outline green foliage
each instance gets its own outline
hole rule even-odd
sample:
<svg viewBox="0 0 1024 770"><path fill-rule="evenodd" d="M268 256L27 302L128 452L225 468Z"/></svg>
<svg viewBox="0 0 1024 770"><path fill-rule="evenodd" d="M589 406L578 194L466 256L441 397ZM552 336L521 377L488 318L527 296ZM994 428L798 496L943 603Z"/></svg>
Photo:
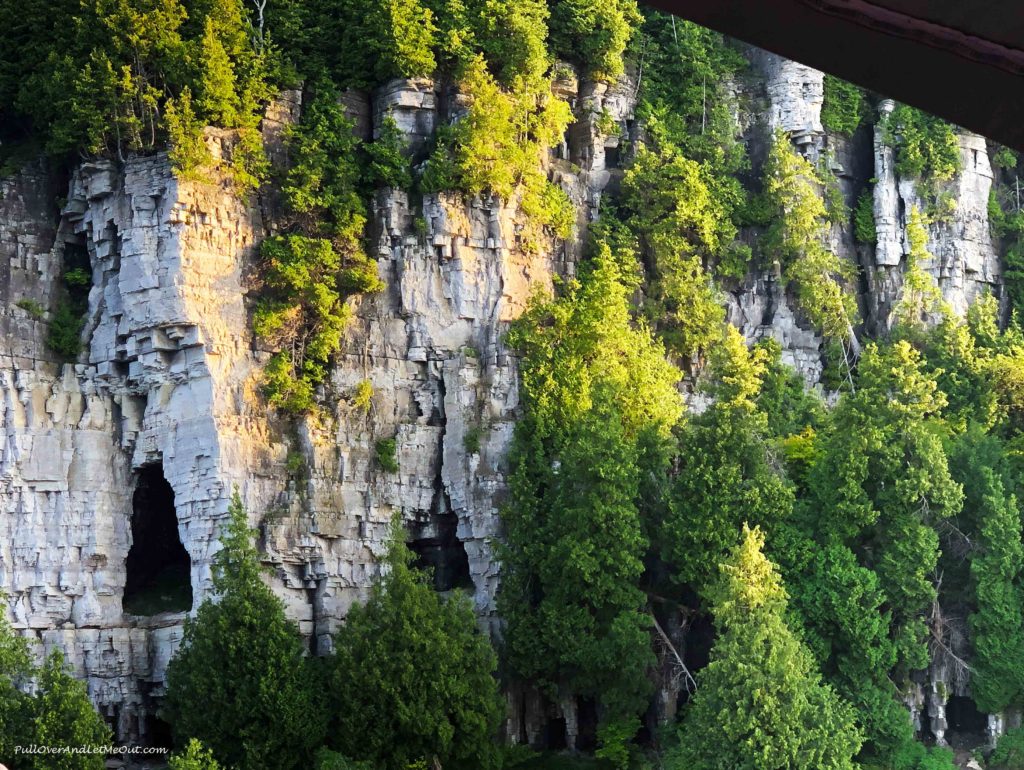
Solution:
<svg viewBox="0 0 1024 770"><path fill-rule="evenodd" d="M387 187L406 190L412 186L412 176L409 162L404 153L404 141L394 118L389 115L384 117L377 139L365 147L369 156L368 181L373 187Z"/></svg>
<svg viewBox="0 0 1024 770"><path fill-rule="evenodd" d="M346 301L352 295L375 293L384 289L374 261L367 256L361 241L366 222L366 208L359 193L360 171L354 155L359 144L331 86L319 84L304 112L302 120L288 137L292 163L281 189L290 214L292 233L265 238L261 246L261 275L263 283L253 319L254 332L274 353L264 370L264 391L271 405L295 415L315 408L315 388L325 380L329 360L340 350L343 331L352 312ZM386 174L393 182L397 160L388 152L374 156L374 174ZM394 147L395 133L385 124L381 147Z"/></svg>
<svg viewBox="0 0 1024 770"><path fill-rule="evenodd" d="M653 117L662 142L678 147L686 157L712 165L714 175L724 186L732 188L731 196L742 195L738 181L731 185L726 176L743 168L746 162L742 144L737 141L728 83L747 66L746 59L719 34L703 27L645 7L642 11L645 20L633 43L636 58L645 64L637 115L650 129Z"/></svg>
<svg viewBox="0 0 1024 770"><path fill-rule="evenodd" d="M675 484L659 535L664 560L673 567L674 578L703 592L716 576L708 574L707 565L720 563L739 540L741 528L746 521L770 528L787 517L793 506L793 491L773 468L765 437L768 425L766 416L757 410L756 400L767 362L764 348L748 350L736 327L729 326L723 340L713 350L709 361L710 381L704 388L715 400L704 413L690 420L680 435Z"/></svg>
<svg viewBox="0 0 1024 770"><path fill-rule="evenodd" d="M356 151L360 142L353 133L353 123L346 118L335 88L319 81L304 109L301 120L288 134L288 149L291 163L280 190L297 227L308 235L330 238L340 250L357 251L367 217L365 206L359 194L360 169L356 161Z"/></svg>
<svg viewBox="0 0 1024 770"><path fill-rule="evenodd" d="M206 181L202 169L212 164L212 158L203 138L204 125L193 110L191 91L186 87L178 98L169 98L166 103L164 117L167 127L169 148L168 155L181 178L199 181Z"/></svg>
<svg viewBox="0 0 1024 770"><path fill-rule="evenodd" d="M32 319L37 320L43 320L46 310L40 303L29 298L24 298L16 301L15 306L25 310Z"/></svg>
<svg viewBox="0 0 1024 770"><path fill-rule="evenodd" d="M498 606L507 623L505 655L514 675L536 682L550 697L589 697L599 702L601 753L621 762L646 703L649 687L644 671L652 664L643 594L638 586L646 544L637 503L645 470L663 461L645 458L646 448L663 446L681 413L681 402L675 386L680 373L667 363L647 328L630 322L629 292L607 244L598 243L592 270L556 301L535 301L510 332L509 343L521 352L523 418L517 424L511 456L511 500L502 513L508 540L502 550L503 580Z"/></svg>
<svg viewBox="0 0 1024 770"><path fill-rule="evenodd" d="M860 125L865 111L863 91L855 85L827 73L824 78L824 99L821 111L821 122L826 131L837 134L852 135Z"/></svg>
<svg viewBox="0 0 1024 770"><path fill-rule="evenodd" d="M268 344L279 349L265 369L264 391L271 406L295 413L311 409L313 388L325 378L327 361L340 348L341 336L350 313L338 287L341 259L329 240L296 235L270 237L264 240L261 249L264 271L265 288L257 304L253 322L255 334Z"/></svg>
<svg viewBox="0 0 1024 770"><path fill-rule="evenodd" d="M56 306L50 318L46 341L49 348L63 361L67 362L76 360L82 349L81 335L85 325L85 315L88 309L88 298L92 280L91 274L83 267L74 262L79 253L75 252L70 255L65 252L61 287Z"/></svg>
<svg viewBox="0 0 1024 770"><path fill-rule="evenodd" d="M38 674L38 692L32 702L33 723L32 728L33 742L43 746L101 747L112 744L111 731L89 700L85 684L71 676L65 669L63 655L58 651L53 651ZM37 755L33 757L33 768L52 770L101 770L105 765L105 756L101 753L86 754Z"/></svg>
<svg viewBox="0 0 1024 770"><path fill-rule="evenodd" d="M969 618L973 649L972 694L981 710L990 713L1002 712L1007 706L1021 704L1024 694L1024 600L1019 583L1024 564L1024 545L1021 538L1021 520L1016 498L1006 489L1001 472L1006 468L994 467L991 458L1005 457L1005 450L994 437L985 437L976 429L965 433L957 445L951 463L957 481L963 484L965 495L964 512L972 519L961 524L977 534L975 548L970 560L971 581L974 587L976 611Z"/></svg>
<svg viewBox="0 0 1024 770"><path fill-rule="evenodd" d="M375 445L375 454L377 462L384 471L390 473L397 473L399 470L399 463L397 458L396 441L394 438L378 440Z"/></svg>
<svg viewBox="0 0 1024 770"><path fill-rule="evenodd" d="M481 54L500 83L517 91L524 84L534 87L547 85L543 76L550 66L550 55L547 48L549 9L546 0L523 0L514 4L500 0L476 0L469 3L471 34Z"/></svg>
<svg viewBox="0 0 1024 770"><path fill-rule="evenodd" d="M372 87L391 79L430 76L436 66L433 50L437 29L430 9L417 0L327 0L321 10L322 30L338 45L330 47L327 63L336 81L343 87Z"/></svg>
<svg viewBox="0 0 1024 770"><path fill-rule="evenodd" d="M705 262L722 251L737 233L728 217L723 217L721 207L713 192L706 167L684 157L680 151L671 146L658 152L642 147L622 181L622 205L626 223L637 236L647 265L649 291L644 310L673 352L692 357L705 350L717 339L724 316L717 293L705 268Z"/></svg>
<svg viewBox="0 0 1024 770"><path fill-rule="evenodd" d="M781 132L774 139L764 170L765 195L772 207L774 217L766 239L766 251L777 258L781 265L784 279L794 287L798 305L810 320L826 337L839 341L849 340L856 317L856 307L853 297L844 291L843 284L852 278L851 266L827 249L827 212L820 193L822 183L812 164L797 153Z"/></svg>
<svg viewBox="0 0 1024 770"><path fill-rule="evenodd" d="M222 0L216 3L193 0L151 0L132 4L117 0L87 0L81 3L61 2L42 17L44 4L33 2L27 14L0 33L0 49L12 53L0 56L4 111L37 136L43 136L47 150L55 154L77 151L123 158L129 153L154 151L170 140L173 148L172 159L188 175L207 157L200 152L198 128L205 123L251 131L257 125L260 105L269 97L268 74L274 66L268 51L259 49L250 37L248 11L242 0ZM19 54L7 44L14 42L28 47Z"/></svg>
<svg viewBox="0 0 1024 770"><path fill-rule="evenodd" d="M373 765L368 762L356 762L338 753L325 748L323 748L316 754L316 770L374 770Z"/></svg>
<svg viewBox="0 0 1024 770"><path fill-rule="evenodd" d="M405 770L421 759L426 765L481 770L497 767L499 755L494 740L503 711L494 676L497 660L487 640L477 628L471 603L461 592L443 600L420 574L410 567L412 553L405 545L400 522L396 517L384 577L376 583L366 604L354 606L335 636L334 655L327 664L332 722L329 732L334 746L346 756L368 761L386 770Z"/></svg>
<svg viewBox="0 0 1024 770"><path fill-rule="evenodd" d="M518 194L523 210L537 228L549 227L558 237L568 237L574 220L571 206L564 192L549 182L543 170L543 159L549 148L559 142L572 117L568 104L551 96L549 81L518 78L511 89L504 89L490 72L483 57L477 56L465 63L459 81L459 90L469 102L467 114L439 134L437 148L431 158L423 178L423 186L429 192L454 189L470 196L492 194L508 201ZM534 232L526 235L528 241L538 235Z"/></svg>
<svg viewBox="0 0 1024 770"><path fill-rule="evenodd" d="M112 744L111 731L90 702L84 683L73 678L65 669L63 654L55 649L39 669L32 665L29 646L25 638L15 633L6 618L6 597L0 591L0 754L13 770L99 770L104 767L105 757L101 750L97 753L25 755L15 753L15 746L71 746L96 749ZM35 695L28 695L23 689L30 679L36 679Z"/></svg>
<svg viewBox="0 0 1024 770"><path fill-rule="evenodd" d="M480 452L481 439L483 432L482 428L478 425L473 425L465 432L463 442L464 448L468 454L476 454Z"/></svg>
<svg viewBox="0 0 1024 770"><path fill-rule="evenodd" d="M911 211L907 225L907 239L909 247L903 274L903 290L899 301L893 311L895 322L911 329L920 329L929 318L950 312L942 299L941 292L929 273L925 271L921 264L924 260L931 260L932 256L927 250L927 233L924 220L915 206Z"/></svg>
<svg viewBox="0 0 1024 770"><path fill-rule="evenodd" d="M550 27L552 48L557 56L581 62L589 71L590 76L596 79L612 82L624 73L623 54L632 35L642 20L634 0L559 0L553 3Z"/></svg>
<svg viewBox="0 0 1024 770"><path fill-rule="evenodd" d="M283 604L263 581L263 570L239 495L235 491L221 537L221 550L215 555L213 582L218 600L206 599L194 617L186 621L182 645L168 667L164 713L180 745L195 737L222 763L243 770L247 768L309 768L315 749L322 744L325 730L323 708L314 692L311 663L304 657L304 644L296 626L286 618Z"/></svg>
<svg viewBox="0 0 1024 770"><path fill-rule="evenodd" d="M961 159L958 139L953 126L940 119L900 103L885 119L884 126L886 140L896 148L896 172L902 176L926 180L943 181L951 179L960 169Z"/></svg>
<svg viewBox="0 0 1024 770"><path fill-rule="evenodd" d="M824 405L817 394L807 390L804 380L793 368L783 363L781 359L782 348L776 340L770 338L759 342L756 347L764 353L756 354L764 363L760 387L756 399L758 409L766 415L768 436L789 436L810 427L815 427L825 418Z"/></svg>
<svg viewBox="0 0 1024 770"><path fill-rule="evenodd" d="M855 769L853 759L860 749L863 738L855 724L853 710L827 685L822 683L811 654L786 625L787 596L775 566L763 556L764 535L744 527L741 541L732 549L710 594L717 634L708 666L698 675L698 689L685 713L679 729L679 749L666 765L675 770L700 770L727 767L739 770L762 770L767 767Z"/></svg>
<svg viewBox="0 0 1024 770"><path fill-rule="evenodd" d="M1024 728L1016 728L1009 731L999 738L995 751L991 755L987 766L995 770L1024 770Z"/></svg>
<svg viewBox="0 0 1024 770"><path fill-rule="evenodd" d="M171 755L169 759L169 770L221 770L221 766L216 760L211 752L203 747L202 743L194 738L188 741L184 750Z"/></svg>
<svg viewBox="0 0 1024 770"><path fill-rule="evenodd" d="M371 407L374 391L371 381L367 379L359 381L353 390L351 398L351 403L354 410L364 413L368 413Z"/></svg>
<svg viewBox="0 0 1024 770"><path fill-rule="evenodd" d="M1003 170L1007 170L1014 169L1018 164L1018 158L1017 153L1009 148L1000 145L993 154L991 160L992 165L997 168Z"/></svg>
<svg viewBox="0 0 1024 770"><path fill-rule="evenodd" d="M830 433L823 442L823 455L812 472L815 503L830 517L820 523L843 543L875 543L867 565L877 573L881 587L893 612L894 634L904 670L922 667L927 659L923 616L936 596L932 578L938 557L938 537L933 526L958 511L963 501L962 489L950 476L937 418L948 401L925 370L920 354L904 340L885 347L869 344L860 360L856 392L844 396L834 412Z"/></svg>
<svg viewBox="0 0 1024 770"><path fill-rule="evenodd" d="M990 228L994 237L1000 239L1003 249L1005 290L1014 313L1019 315L1024 306L1024 211L1021 207L1018 181L1012 190L1008 185L997 182L991 187L988 210Z"/></svg>
<svg viewBox="0 0 1024 770"><path fill-rule="evenodd" d="M858 198L854 211L854 235L857 241L864 244L874 246L877 241L877 236L873 205L873 195L870 189L865 189Z"/></svg>

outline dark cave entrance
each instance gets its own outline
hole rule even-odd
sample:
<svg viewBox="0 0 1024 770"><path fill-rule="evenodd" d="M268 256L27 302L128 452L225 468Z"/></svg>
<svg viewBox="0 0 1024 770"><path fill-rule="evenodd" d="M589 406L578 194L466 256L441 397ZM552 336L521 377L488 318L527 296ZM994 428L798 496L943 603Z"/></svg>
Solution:
<svg viewBox="0 0 1024 770"><path fill-rule="evenodd" d="M952 696L946 704L947 734L946 739L953 748L962 749L973 749L985 744L987 729L987 716L978 709L976 704L971 698L962 696Z"/></svg>
<svg viewBox="0 0 1024 770"><path fill-rule="evenodd" d="M133 510L131 522L132 545L127 558L127 575L123 603L124 611L129 614L148 616L163 612L182 612L190 610L192 605L191 570L190 559L179 538L173 491L163 474L161 463L140 468L133 498Z"/></svg>
<svg viewBox="0 0 1024 770"><path fill-rule="evenodd" d="M169 750L174 747L172 730L170 724L153 714L147 714L144 719L142 727L142 738L145 745L151 747L165 748Z"/></svg>
<svg viewBox="0 0 1024 770"><path fill-rule="evenodd" d="M417 556L414 564L417 568L429 570L433 573L435 591L443 592L458 588L473 590L475 586L471 577L468 558L464 545L457 537L458 517L453 513L434 515L432 524L424 528L423 536L414 539L407 545Z"/></svg>

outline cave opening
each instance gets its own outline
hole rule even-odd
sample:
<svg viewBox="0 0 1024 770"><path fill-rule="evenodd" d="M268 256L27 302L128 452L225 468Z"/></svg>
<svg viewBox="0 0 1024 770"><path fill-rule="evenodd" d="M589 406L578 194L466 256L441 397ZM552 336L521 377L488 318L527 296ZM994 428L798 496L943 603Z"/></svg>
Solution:
<svg viewBox="0 0 1024 770"><path fill-rule="evenodd" d="M946 716L948 727L946 738L951 746L958 749L972 749L983 745L986 739L987 721L987 716L978 709L972 698L964 696L951 696L946 705Z"/></svg>
<svg viewBox="0 0 1024 770"><path fill-rule="evenodd" d="M126 564L127 575L123 603L124 611L129 614L147 616L165 612L183 612L192 609L191 569L190 558L179 537L173 490L164 476L161 463L143 466L139 471L136 487L132 500L133 508L131 521L132 541Z"/></svg>
<svg viewBox="0 0 1024 770"><path fill-rule="evenodd" d="M567 725L564 717L558 716L549 719L545 725L544 740L544 745L547 750L552 751L561 751L566 749L568 745Z"/></svg>
<svg viewBox="0 0 1024 770"><path fill-rule="evenodd" d="M433 515L433 523L429 528L429 534L413 539L407 546L417 555L413 566L433 572L434 588L439 592L444 592L459 588L473 590L475 587L471 577L468 555L462 542L457 537L458 518L455 513L450 513Z"/></svg>
<svg viewBox="0 0 1024 770"><path fill-rule="evenodd" d="M145 746L163 748L170 750L174 747L172 728L170 724L157 716L153 714L146 714L142 726L142 736Z"/></svg>

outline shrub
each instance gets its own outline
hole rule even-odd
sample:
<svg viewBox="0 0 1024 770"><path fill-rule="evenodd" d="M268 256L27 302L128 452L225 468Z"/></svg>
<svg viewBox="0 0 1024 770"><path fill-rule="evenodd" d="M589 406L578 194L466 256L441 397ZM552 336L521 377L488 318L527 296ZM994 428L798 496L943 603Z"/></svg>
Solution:
<svg viewBox="0 0 1024 770"><path fill-rule="evenodd" d="M371 381L367 379L359 381L353 390L351 397L351 403L353 408L357 411L367 413L371 408L374 391Z"/></svg>
<svg viewBox="0 0 1024 770"><path fill-rule="evenodd" d="M385 472L392 473L397 473L399 470L399 463L397 457L397 447L395 438L377 440L375 447L375 453L377 461L380 466Z"/></svg>
<svg viewBox="0 0 1024 770"><path fill-rule="evenodd" d="M387 187L399 189L409 189L412 184L412 178L409 160L404 154L405 148L402 134L392 116L388 115L383 119L378 138L365 147L369 156L369 165L368 182L375 187Z"/></svg>
<svg viewBox="0 0 1024 770"><path fill-rule="evenodd" d="M47 346L64 361L72 361L77 358L82 349L81 335L85 321L80 308L68 301L60 301L55 309L51 318L47 338Z"/></svg>
<svg viewBox="0 0 1024 770"><path fill-rule="evenodd" d="M1024 727L1010 730L999 738L996 748L990 757L988 766L996 770L1024 770Z"/></svg>
<svg viewBox="0 0 1024 770"><path fill-rule="evenodd" d="M169 770L221 770L221 766L210 751L204 748L201 742L193 738L189 740L184 750L173 754L169 758Z"/></svg>
<svg viewBox="0 0 1024 770"><path fill-rule="evenodd" d="M365 605L353 605L334 639L335 654L327 663L332 724L329 731L332 749L386 770L406 770L417 765L486 770L497 767L498 751L495 738L503 710L494 673L498 661L488 641L479 631L470 601L459 591L446 600L437 594L422 574L411 569L412 552L406 547L400 521L395 517L384 577L376 582ZM350 767L344 764L327 767Z"/></svg>
<svg viewBox="0 0 1024 770"><path fill-rule="evenodd" d="M481 439L483 432L482 428L478 425L472 425L465 433L463 439L464 450L469 454L475 454L479 453L481 444Z"/></svg>
<svg viewBox="0 0 1024 770"><path fill-rule="evenodd" d="M18 308L25 310L33 320L41 320L45 314L45 308L37 301L28 298L24 298L17 301L15 304Z"/></svg>
<svg viewBox="0 0 1024 770"><path fill-rule="evenodd" d="M959 143L953 126L939 118L927 114L914 108L901 104L885 119L884 128L885 139L894 146L896 151L896 170L901 176L940 181L950 180L959 170L961 161Z"/></svg>
<svg viewBox="0 0 1024 770"><path fill-rule="evenodd" d="M865 189L858 198L854 212L854 237L860 242L867 245L875 245L877 241L873 204L873 195L870 189Z"/></svg>
<svg viewBox="0 0 1024 770"><path fill-rule="evenodd" d="M785 279L794 286L798 305L811 321L826 337L844 341L848 339L856 313L854 298L845 292L841 282L851 278L852 267L826 248L827 224L827 211L819 192L821 181L813 166L793 149L787 137L780 134L775 137L765 167L765 194L774 210L774 219L765 240L766 251L779 257Z"/></svg>
<svg viewBox="0 0 1024 770"><path fill-rule="evenodd" d="M558 237L566 237L572 228L573 213L566 194L547 180L544 171L544 157L549 147L560 141L572 117L568 104L551 96L549 81L517 80L511 90L504 90L488 69L484 59L478 55L465 65L458 85L469 101L468 113L438 135L438 141L422 180L425 191L457 190L468 196L493 194L507 201L520 192L522 209L537 228L549 227ZM537 233L526 233L527 246L535 239Z"/></svg>
<svg viewBox="0 0 1024 770"><path fill-rule="evenodd" d="M824 98L821 114L821 121L826 131L837 134L852 135L860 125L863 114L863 93L860 88L837 77L827 74L824 78Z"/></svg>

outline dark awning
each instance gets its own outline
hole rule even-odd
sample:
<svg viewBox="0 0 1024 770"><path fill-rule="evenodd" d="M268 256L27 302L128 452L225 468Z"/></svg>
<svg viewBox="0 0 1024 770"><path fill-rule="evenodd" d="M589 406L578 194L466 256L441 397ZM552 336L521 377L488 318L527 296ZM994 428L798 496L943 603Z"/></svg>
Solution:
<svg viewBox="0 0 1024 770"><path fill-rule="evenodd" d="M1019 0L734 0L644 0L651 5L791 59L796 60L927 111L1017 149L1024 150L1024 4Z"/></svg>

